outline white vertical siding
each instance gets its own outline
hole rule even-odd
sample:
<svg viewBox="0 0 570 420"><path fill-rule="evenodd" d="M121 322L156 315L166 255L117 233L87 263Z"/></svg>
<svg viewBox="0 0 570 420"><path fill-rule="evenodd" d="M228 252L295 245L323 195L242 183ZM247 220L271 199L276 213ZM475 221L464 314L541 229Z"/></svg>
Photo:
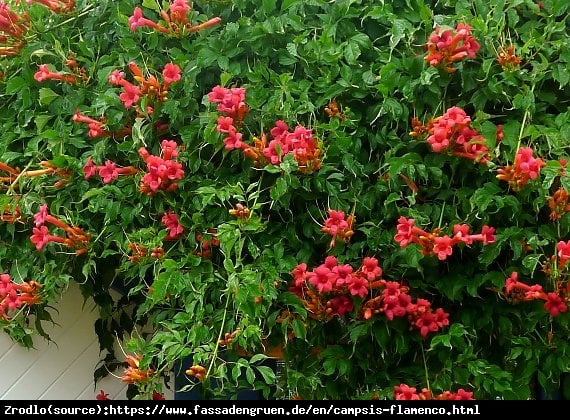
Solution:
<svg viewBox="0 0 570 420"><path fill-rule="evenodd" d="M55 323L52 327L46 324L46 332L50 335L52 343L39 337L35 339L36 348L28 350L12 342L8 335L0 331L0 364L2 371L0 386L0 400L93 400L102 388L108 395L110 399L125 400L127 387L120 379L112 375L102 379L94 386L93 373L100 359L98 342L94 329L97 314L92 303L83 305L83 299L77 285L73 283L57 306L57 311L52 312ZM173 399L173 393L165 392L166 399ZM116 372L119 377L123 372Z"/></svg>

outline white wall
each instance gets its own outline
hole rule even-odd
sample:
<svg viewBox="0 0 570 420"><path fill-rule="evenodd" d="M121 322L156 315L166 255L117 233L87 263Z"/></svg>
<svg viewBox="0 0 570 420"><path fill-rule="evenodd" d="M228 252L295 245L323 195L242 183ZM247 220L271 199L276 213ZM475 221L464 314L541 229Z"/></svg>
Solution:
<svg viewBox="0 0 570 420"><path fill-rule="evenodd" d="M110 399L125 400L127 385L117 377L110 375L102 379L94 386L93 374L99 362L99 346L94 329L97 314L93 303L83 305L83 298L77 286L74 282L56 307L57 311L51 312L56 325L52 326L44 323L46 331L54 342L49 342L40 337L35 338L35 349L29 350L13 342L7 334L0 330L0 363L1 369L0 400L93 400L102 388L108 394ZM166 392L165 399L173 399L173 393ZM114 374L120 377L123 372L122 368Z"/></svg>

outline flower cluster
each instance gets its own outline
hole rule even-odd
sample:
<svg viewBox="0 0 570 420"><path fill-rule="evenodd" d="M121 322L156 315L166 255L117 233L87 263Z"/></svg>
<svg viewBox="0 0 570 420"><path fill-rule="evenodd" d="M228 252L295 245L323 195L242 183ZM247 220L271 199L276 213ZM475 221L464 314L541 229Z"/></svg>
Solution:
<svg viewBox="0 0 570 420"><path fill-rule="evenodd" d="M335 100L331 100L327 106L323 109L329 118L337 118L342 121L343 121L347 118L346 114L342 113L337 102Z"/></svg>
<svg viewBox="0 0 570 420"><path fill-rule="evenodd" d="M361 319L369 319L378 314L383 314L387 319L392 320L397 317L407 317L411 327L417 329L424 338L431 332L436 332L445 326L449 325L449 314L440 308L433 311L430 302L421 298L413 302L412 297L408 294L409 288L396 281L387 281L381 278L382 270L376 258L365 256L360 267L356 270L349 264L340 264L335 256L328 256L323 263L311 271L307 271L306 263L298 264L292 272L293 280L290 290L300 298L314 320L328 321L335 316L343 316L353 311L357 306L356 298L364 299L356 313L357 317Z"/></svg>
<svg viewBox="0 0 570 420"><path fill-rule="evenodd" d="M72 12L75 8L76 4L75 5L75 0L26 0L26 4L36 3L44 5L56 14Z"/></svg>
<svg viewBox="0 0 570 420"><path fill-rule="evenodd" d="M238 219L247 219L251 216L251 212L249 208L240 203L237 203L234 208L229 210L229 214L237 218Z"/></svg>
<svg viewBox="0 0 570 420"><path fill-rule="evenodd" d="M468 57L475 58L477 52L480 48L479 44L471 34L471 28L468 24L459 23L455 29L450 28L444 29L438 26L430 36L426 46L427 50L427 54L423 59L432 67L442 66L447 73L452 73L458 69L453 67L454 63L463 60Z"/></svg>
<svg viewBox="0 0 570 420"><path fill-rule="evenodd" d="M292 154L298 165L299 171L303 173L308 173L320 169L321 165L320 159L321 151L317 141L313 136L312 129L308 129L298 124L293 131L289 131L289 127L284 121L278 120L270 131L272 138L268 143L265 135L262 135L261 140L256 143L256 149L249 150L257 159L259 150L262 154L273 165L279 164L287 154ZM246 155L248 155L248 150L246 150Z"/></svg>
<svg viewBox="0 0 570 420"><path fill-rule="evenodd" d="M76 226L71 226L59 219L48 213L48 209L45 203L34 216L35 227L33 229L33 233L30 239L38 251L51 242L60 243L71 249L76 249L75 254L80 255L86 253L88 244L91 237L91 233L86 233L80 228ZM63 237L51 234L46 224L50 224L65 231L66 236Z"/></svg>
<svg viewBox="0 0 570 420"><path fill-rule="evenodd" d="M195 239L198 245L198 249L193 252L194 254L206 259L210 258L212 253L212 247L219 247L220 242L217 236L217 230L214 228L209 228L205 233L197 232L195 235Z"/></svg>
<svg viewBox="0 0 570 420"><path fill-rule="evenodd" d="M142 193L149 195L154 195L158 190L173 191L178 187L176 181L182 179L184 172L182 165L174 160L178 156L177 143L171 140L163 140L161 143L161 157L152 155L143 146L139 150L139 155L145 162L147 166L147 171L141 181L141 185L139 189Z"/></svg>
<svg viewBox="0 0 570 420"><path fill-rule="evenodd" d="M200 381L204 380L207 373L207 371L205 367L198 365L194 365L190 367L185 371L186 375L193 377L199 380Z"/></svg>
<svg viewBox="0 0 570 420"><path fill-rule="evenodd" d="M121 378L121 381L129 384L134 384L144 382L150 379L154 374L154 370L149 368L150 369L141 369L140 366L141 356L137 355L133 356L127 355L126 359L128 366L125 371L125 372Z"/></svg>
<svg viewBox="0 0 570 420"><path fill-rule="evenodd" d="M34 281L18 283L14 282L9 274L0 274L0 319L9 320L12 313L20 308L24 305L32 305L41 302L41 297L39 294L42 285Z"/></svg>
<svg viewBox="0 0 570 420"><path fill-rule="evenodd" d="M118 167L117 164L109 160L105 161L104 165L95 165L91 157L88 157L86 163L83 167L84 178L87 179L97 174L102 180L104 184L108 184L117 179L120 175L129 176L139 173L138 169L132 166L122 167Z"/></svg>
<svg viewBox="0 0 570 420"><path fill-rule="evenodd" d="M54 183L54 187L60 187L66 183L71 174L70 170L64 168L60 168L48 161L43 161L39 164L44 168L42 169L20 171L18 168L13 168L6 164L0 162L0 171L7 172L8 176L0 176L0 183L8 183L16 187L18 178L26 177L31 178L46 175L56 175L62 178Z"/></svg>
<svg viewBox="0 0 570 420"><path fill-rule="evenodd" d="M30 22L28 14L24 13L20 15L11 10L8 4L4 1L0 1L0 56L14 56L18 54L26 43L25 38L30 26Z"/></svg>
<svg viewBox="0 0 570 420"><path fill-rule="evenodd" d="M161 247L153 247L149 253L149 249L141 245L133 242L129 242L128 247L131 253L128 257L129 261L136 264L140 262L148 256L154 259L161 259L164 255L164 249Z"/></svg>
<svg viewBox="0 0 570 420"><path fill-rule="evenodd" d="M544 309L548 311L551 317L555 317L568 311L568 303L570 300L570 284L557 283L556 290L552 292L545 292L540 284L529 285L518 280L518 272L512 272L510 276L505 282L505 291L506 295L511 297L515 301L530 301L539 299L544 301ZM570 259L570 241L567 243L559 242L558 247L559 251L559 255L563 254L565 258L560 260L565 262Z"/></svg>
<svg viewBox="0 0 570 420"><path fill-rule="evenodd" d="M249 110L249 108L245 103L246 92L244 88L223 88L217 84L208 95L209 102L217 103L217 110L221 115L217 121L217 131L225 135L223 142L226 150L240 149L244 149L249 146L242 141L243 135L239 130L242 124L243 119Z"/></svg>
<svg viewBox="0 0 570 420"><path fill-rule="evenodd" d="M253 138L253 146L243 141L243 134L239 131L245 115L249 111L249 107L245 104L245 88L223 88L217 84L208 95L209 102L218 104L217 110L221 115L217 121L217 131L227 136L223 139L225 150L241 149L245 155L253 160L256 166L264 166L268 164L277 165L282 162L285 155L292 154L298 165L299 171L305 173L320 169L321 164L319 158L322 153L310 129L298 125L291 132L286 122L278 120L270 131L272 138L269 142L265 134Z"/></svg>
<svg viewBox="0 0 570 420"><path fill-rule="evenodd" d="M464 110L455 106L448 109L443 115L430 120L424 127L416 117L412 121L413 130L409 133L413 137L419 137L425 133L428 134L427 141L434 152L440 152L449 151L452 155L470 159L483 164L487 163L489 156L488 154L489 150L485 143L485 139L474 129L470 127L471 121L471 117L466 114Z"/></svg>
<svg viewBox="0 0 570 420"><path fill-rule="evenodd" d="M503 70L507 70L511 71L520 64L521 58L516 55L514 49L514 45L511 44L507 47L501 46L497 54L497 60L499 64L503 69Z"/></svg>
<svg viewBox="0 0 570 420"><path fill-rule="evenodd" d="M0 213L0 221L11 223L15 223L16 221L20 220L21 214L20 208L16 205L13 209L11 205L6 205L6 206Z"/></svg>
<svg viewBox="0 0 570 420"><path fill-rule="evenodd" d="M421 392L417 392L416 387L411 387L405 384L401 384L394 387L394 399L397 400L474 400L473 393L465 390L461 388L455 392L445 391L437 395L433 395L432 391L424 387Z"/></svg>
<svg viewBox="0 0 570 420"><path fill-rule="evenodd" d="M337 239L339 238L345 242L349 242L354 233L353 226L355 219L354 213L346 217L345 212L341 210L337 210L329 209L328 212L329 217L325 221L321 231L329 234L332 238L328 248L334 248Z"/></svg>
<svg viewBox="0 0 570 420"><path fill-rule="evenodd" d="M569 196L567 191L561 186L548 200L548 205L551 212L550 212L549 216L550 220L559 220L562 216L570 211L570 205L568 202Z"/></svg>
<svg viewBox="0 0 570 420"><path fill-rule="evenodd" d="M516 153L513 165L505 165L504 167L497 170L498 174L496 178L500 180L508 182L512 189L516 191L521 189L531 180L535 180L538 176L542 167L546 166L546 163L540 158L533 157L533 149L530 147L521 147Z"/></svg>
<svg viewBox="0 0 570 420"><path fill-rule="evenodd" d="M122 93L118 96L127 110L138 103L141 98L145 98L146 102L145 110L148 114L152 114L153 110L152 105L155 101L162 102L166 101L170 85L181 79L180 69L176 64L168 63L164 66L162 73L163 82L159 82L157 78L153 75L145 77L139 66L132 61L128 65L135 81L136 85L126 80L124 71L114 70L108 78L109 83L113 85L122 87Z"/></svg>
<svg viewBox="0 0 570 420"><path fill-rule="evenodd" d="M162 33L173 36L182 36L186 34L193 33L217 25L222 21L220 17L212 18L201 24L193 25L188 21L188 15L191 10L191 6L189 5L187 0L174 0L170 5L168 10L161 10L160 15L164 21L159 23L144 17L142 9L139 6L134 9L133 14L128 20L130 28L133 32L140 27L148 27L156 30Z"/></svg>
<svg viewBox="0 0 570 420"><path fill-rule="evenodd" d="M453 227L453 236L444 235L440 237L441 229L437 228L430 233L414 225L416 219L407 219L403 216L398 218L397 231L393 239L403 248L414 242L419 245L424 255L436 255L439 260L443 260L452 255L452 247L459 244L471 245L474 241L479 241L486 245L496 242L495 232L495 228L484 225L480 234L469 234L470 227L465 224L455 224Z"/></svg>

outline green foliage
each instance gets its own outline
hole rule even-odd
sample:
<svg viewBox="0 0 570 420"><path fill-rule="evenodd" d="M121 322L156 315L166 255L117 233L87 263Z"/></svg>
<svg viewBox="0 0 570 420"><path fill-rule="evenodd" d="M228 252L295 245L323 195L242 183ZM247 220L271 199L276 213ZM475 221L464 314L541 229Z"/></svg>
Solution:
<svg viewBox="0 0 570 420"><path fill-rule="evenodd" d="M134 398L143 398L162 388L161 379L186 357L205 369L205 381L188 373L186 390L201 389L213 398L224 398L245 387L262 391L265 398L346 399L375 395L393 399L395 386L405 384L438 392L462 388L478 399L525 399L535 396L534 382L550 392L559 386L570 369L569 312L551 317L542 300L529 301L505 292L505 280L517 271L520 280L559 294L567 304L569 297L566 267L557 257L557 243L570 240L570 217L563 204L552 218L551 199L559 188L570 190L565 161L570 143L569 5L562 0L500 2L411 0L404 2L293 0L194 1L188 16L193 26L219 15L222 22L200 31L171 35L146 27L128 28L135 7L141 7L145 17L158 22L170 3L138 0L78 0L74 10L57 14L38 4L7 2L16 13L28 12L32 23L18 54L0 56L0 162L17 170L11 175L0 165L0 273L8 273L16 283L33 280L42 285L42 301L0 320L0 326L16 341L30 348L51 320L52 304L73 280L101 309L96 328L103 356L96 379L125 362L113 349L117 336L126 342L125 350L140 357L139 369L153 369L150 380L135 384ZM403 317L388 319L383 310L368 319L362 316L367 296L361 298L347 315L315 320L315 309L290 290L293 269L304 262L311 270L330 255L357 268L365 257L377 257L385 280L402 282L413 299L425 299L450 314L450 324L424 336ZM216 86L245 89L247 110L240 130L247 145L269 134L277 120L311 129L320 150L319 168L306 172L291 153L275 164L257 164L240 150L227 150L216 126L219 112L206 95ZM425 127L452 106L464 109L488 150L488 163L432 150L425 137L413 135L413 117ZM454 225L467 224L475 235L486 225L495 228L495 242L454 245L452 254L441 260L417 243L401 247L394 238L401 215L428 233L453 236ZM435 27L455 28L458 23L467 23L481 48L474 57L454 62L455 73L425 62L426 44ZM181 79L170 84L165 102L144 97L137 106L126 108L109 77L116 69L134 84L131 61L161 82L164 66L171 62L181 69ZM183 174L174 189L147 194L141 189L147 166L139 150L144 147L150 155L160 156L162 140L176 141ZM38 251L31 241L35 215L45 203L51 215L91 235L85 250L51 242ZM520 190L496 176L513 163L518 149L529 146L546 165ZM321 229L330 208L355 216L352 237L335 242ZM136 170L107 183L98 174L86 178L83 169L90 157L97 166L109 161ZM37 81L33 76L44 63L53 71L76 76L76 84L53 80ZM73 120L76 113L101 121L104 135L90 136L88 124ZM284 368L277 373L267 362L269 350L283 347ZM174 213L184 231L171 240L162 217ZM520 64L500 65L496 56L511 44ZM251 213L245 218L231 213L239 203ZM328 114L333 101L339 106L339 114ZM31 171L58 168L36 177ZM66 236L61 227L49 233Z"/></svg>

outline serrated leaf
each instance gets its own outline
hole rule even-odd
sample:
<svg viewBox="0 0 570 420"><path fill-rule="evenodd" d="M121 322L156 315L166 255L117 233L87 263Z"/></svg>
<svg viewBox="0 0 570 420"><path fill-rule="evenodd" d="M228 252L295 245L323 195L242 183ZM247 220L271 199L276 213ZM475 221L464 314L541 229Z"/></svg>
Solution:
<svg viewBox="0 0 570 420"><path fill-rule="evenodd" d="M286 49L292 56L297 57L298 57L297 49L295 44L293 43L289 43L286 45Z"/></svg>
<svg viewBox="0 0 570 420"><path fill-rule="evenodd" d="M26 82L22 77L17 76L10 79L6 84L6 93L9 94L17 93L19 91L28 84Z"/></svg>
<svg viewBox="0 0 570 420"><path fill-rule="evenodd" d="M344 56L348 64L353 64L351 65L357 64L357 60L361 53L361 51L357 43L354 43L348 42L344 49Z"/></svg>

